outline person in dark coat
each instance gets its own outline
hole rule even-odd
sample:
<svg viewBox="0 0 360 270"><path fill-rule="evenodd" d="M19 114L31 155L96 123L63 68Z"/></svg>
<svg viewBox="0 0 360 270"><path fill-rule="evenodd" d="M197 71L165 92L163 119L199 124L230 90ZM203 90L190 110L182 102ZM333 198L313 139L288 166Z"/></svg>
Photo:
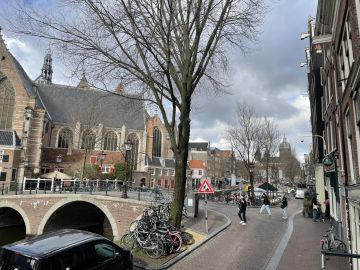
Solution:
<svg viewBox="0 0 360 270"><path fill-rule="evenodd" d="M283 219L287 219L288 217L287 209L288 205L288 202L286 196L284 195L282 199L282 202L280 208L281 206L283 216L282 217Z"/></svg>
<svg viewBox="0 0 360 270"><path fill-rule="evenodd" d="M270 216L271 214L270 208L269 204L270 206L270 201L267 195L265 194L267 193L263 193L262 197L263 201L263 203L260 209L259 214L261 214L262 213L265 208Z"/></svg>
<svg viewBox="0 0 360 270"><path fill-rule="evenodd" d="M246 224L246 211L247 203L244 196L240 196L239 205L239 211L238 215L240 219L239 225L240 224L245 226Z"/></svg>

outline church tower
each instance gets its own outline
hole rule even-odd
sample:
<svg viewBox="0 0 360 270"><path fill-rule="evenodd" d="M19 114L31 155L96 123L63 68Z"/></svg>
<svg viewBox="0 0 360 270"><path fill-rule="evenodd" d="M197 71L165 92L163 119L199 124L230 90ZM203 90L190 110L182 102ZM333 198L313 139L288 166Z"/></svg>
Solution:
<svg viewBox="0 0 360 270"><path fill-rule="evenodd" d="M41 74L36 80L37 83L42 84L51 84L52 82L52 75L53 71L52 66L52 60L51 53L50 49L48 49L44 58L43 66L41 70Z"/></svg>
<svg viewBox="0 0 360 270"><path fill-rule="evenodd" d="M283 141L280 143L279 148L279 153L280 159L282 158L286 158L285 159L291 156L291 147L290 143L288 143L286 138L284 135Z"/></svg>

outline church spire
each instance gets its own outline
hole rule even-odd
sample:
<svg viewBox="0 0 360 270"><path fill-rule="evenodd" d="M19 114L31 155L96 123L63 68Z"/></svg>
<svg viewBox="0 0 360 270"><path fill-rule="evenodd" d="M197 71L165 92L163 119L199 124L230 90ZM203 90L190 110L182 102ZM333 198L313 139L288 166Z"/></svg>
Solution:
<svg viewBox="0 0 360 270"><path fill-rule="evenodd" d="M41 81L46 84L51 84L52 82L52 75L53 71L52 66L52 61L51 52L50 48L48 48L45 55L42 70L41 68L41 73L40 78L41 76Z"/></svg>

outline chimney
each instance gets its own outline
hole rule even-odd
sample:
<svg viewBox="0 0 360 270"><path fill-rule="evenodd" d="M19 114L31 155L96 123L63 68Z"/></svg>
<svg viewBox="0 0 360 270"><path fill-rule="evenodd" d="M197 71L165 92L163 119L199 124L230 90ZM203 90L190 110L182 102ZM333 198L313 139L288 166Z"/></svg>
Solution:
<svg viewBox="0 0 360 270"><path fill-rule="evenodd" d="M77 87L80 88L85 89L89 88L89 85L85 75L84 73L83 76L79 83Z"/></svg>

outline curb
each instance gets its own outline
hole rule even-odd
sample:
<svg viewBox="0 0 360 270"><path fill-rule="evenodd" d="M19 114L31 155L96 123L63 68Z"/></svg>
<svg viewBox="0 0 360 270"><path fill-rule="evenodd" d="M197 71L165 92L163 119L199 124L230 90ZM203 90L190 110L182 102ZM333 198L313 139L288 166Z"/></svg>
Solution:
<svg viewBox="0 0 360 270"><path fill-rule="evenodd" d="M216 213L225 217L227 221L226 222L225 224L221 226L213 232L211 234L207 235L205 239L197 244L192 248L189 250L183 252L177 256L167 262L158 268L149 268L138 265L135 262L134 264L137 268L147 270L158 270L167 269L174 264L187 256L200 247L208 241L224 230L229 226L230 226L231 222L230 218L223 214L214 210L207 209L209 210L207 211L211 211Z"/></svg>

